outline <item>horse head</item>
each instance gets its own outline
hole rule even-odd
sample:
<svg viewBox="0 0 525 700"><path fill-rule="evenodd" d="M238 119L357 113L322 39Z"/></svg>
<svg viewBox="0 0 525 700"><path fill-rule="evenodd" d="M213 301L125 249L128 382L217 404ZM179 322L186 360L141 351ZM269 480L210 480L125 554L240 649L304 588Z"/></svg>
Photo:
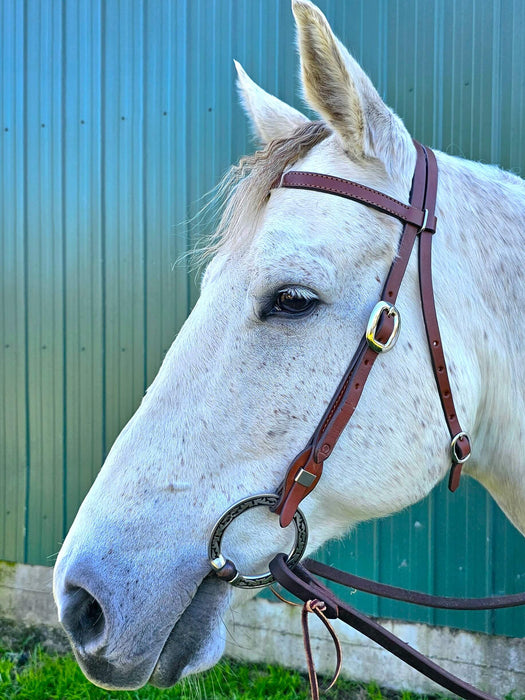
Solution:
<svg viewBox="0 0 525 700"><path fill-rule="evenodd" d="M321 121L314 121L259 88L237 64L240 97L263 149L242 161L227 183L227 200L217 234L209 246L210 257L198 302L173 344L139 408L116 440L62 547L55 569L55 596L62 621L83 671L94 683L111 688L137 688L148 682L167 687L183 676L212 666L221 656L225 641L224 613L251 594L234 589L210 573L208 542L215 521L236 501L252 494L274 492L292 459L305 446L337 386L362 333L396 252L402 227L400 221L359 203L319 193L275 187L285 171L294 168L351 179L408 203L416 155L412 139L400 119L385 104L363 71L334 35L322 13L307 0L294 0L304 97ZM326 465L322 481L301 506L310 528L309 552L349 530L356 522L393 513L426 496L450 468L446 431L430 365L418 297L417 264L411 260L398 298L404 324L396 349L377 362L355 414ZM476 432L483 366L474 352L467 359L461 345L451 341L457 336L455 308L467 288L455 250L445 235L436 244L440 258L436 281L438 300L443 299L442 329L459 410L468 429ZM290 535L267 510L257 509L231 523L222 547L243 571L261 572L275 553L289 547ZM445 232L459 228L450 207L458 171L451 166L438 191L437 216ZM476 470L476 447L469 469Z"/></svg>

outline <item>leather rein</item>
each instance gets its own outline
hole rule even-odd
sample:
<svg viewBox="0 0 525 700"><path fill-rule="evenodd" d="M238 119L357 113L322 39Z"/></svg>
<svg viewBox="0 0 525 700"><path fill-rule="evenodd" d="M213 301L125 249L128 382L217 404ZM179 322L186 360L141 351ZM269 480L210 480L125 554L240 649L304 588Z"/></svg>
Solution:
<svg viewBox="0 0 525 700"><path fill-rule="evenodd" d="M396 218L404 224L396 256L390 268L379 301L371 312L366 331L338 387L308 444L291 463L277 493L251 497L235 504L223 515L214 528L209 545L210 564L218 577L234 585L247 588L266 586L276 580L286 589L305 603L303 611L303 629L313 699L319 697L307 631L306 612L314 612L324 621L334 638L335 634L327 620L339 618L432 680L463 698L490 700L494 699L448 672L398 638L375 621L336 597L314 574L348 587L376 595L424 606L460 610L487 610L525 604L525 593L478 599L434 596L382 584L347 573L310 559L298 563L306 547L307 525L298 504L315 488L321 477L324 462L330 455L356 408L373 365L379 355L392 349L397 339L400 326L400 315L395 303L415 242L419 237L419 273L421 304L435 379L451 441L450 446L451 469L448 486L452 492L458 487L463 463L471 456L470 437L461 427L455 408L442 345L435 305L432 278L432 242L437 223L435 212L438 177L437 163L433 151L414 141L417 156L409 205L405 204L381 192L352 181L317 173L289 171L283 175L277 187L306 189L331 194L359 202ZM279 554L270 562L270 572L264 576L241 576L233 563L221 555L220 544L225 530L235 517L250 507L264 505L279 515L281 527L295 524L296 538L293 551L289 555Z"/></svg>

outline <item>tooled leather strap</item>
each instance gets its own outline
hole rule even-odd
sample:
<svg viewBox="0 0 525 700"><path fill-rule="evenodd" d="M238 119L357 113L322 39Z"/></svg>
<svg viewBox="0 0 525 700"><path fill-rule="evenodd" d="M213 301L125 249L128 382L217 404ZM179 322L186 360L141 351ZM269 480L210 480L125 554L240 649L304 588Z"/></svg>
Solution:
<svg viewBox="0 0 525 700"><path fill-rule="evenodd" d="M285 554L279 554L270 563L270 571L277 581L292 594L305 602L313 598L324 601L326 607L324 613L327 618L340 619L424 675L465 700L495 700L494 697L477 689L441 667L400 639L372 619L338 598L309 572L310 562L307 562L307 568L297 563L292 570L288 568Z"/></svg>
<svg viewBox="0 0 525 700"><path fill-rule="evenodd" d="M378 318L376 336L380 345L393 336L393 326L390 308L395 304L416 237L421 233L420 246L420 282L423 310L437 385L453 444L454 465L451 473L450 488L457 486L461 465L471 452L468 438L462 431L456 416L442 348L434 302L432 283L430 247L436 228L435 208L437 185L437 166L433 152L414 141L417 155L409 206L378 191L354 182L316 173L292 171L284 174L279 186L320 191L357 201L400 219L405 223L397 254L388 274L381 297L384 307ZM365 333L349 366L308 445L293 461L278 491L281 497L274 511L279 513L282 527L289 524L301 500L316 487L322 473L323 462L330 454L357 406L370 371L379 351L369 343Z"/></svg>

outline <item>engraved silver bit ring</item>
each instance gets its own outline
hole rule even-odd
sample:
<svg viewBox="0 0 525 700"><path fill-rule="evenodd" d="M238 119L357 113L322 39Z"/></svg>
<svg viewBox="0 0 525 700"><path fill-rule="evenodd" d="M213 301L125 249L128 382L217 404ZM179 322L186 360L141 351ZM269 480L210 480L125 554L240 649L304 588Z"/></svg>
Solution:
<svg viewBox="0 0 525 700"><path fill-rule="evenodd" d="M235 518L251 508L260 506L273 507L277 505L279 498L276 494L261 494L246 498L236 503L223 514L214 527L209 542L208 553L211 566L219 577L234 586L242 588L261 588L272 584L275 579L270 572L260 575L241 575L237 570L233 562L222 555L221 550L221 544L225 531ZM290 566L295 565L302 557L306 548L308 537L307 522L302 512L298 509L295 514L292 521L295 527L295 538L293 546L287 560Z"/></svg>

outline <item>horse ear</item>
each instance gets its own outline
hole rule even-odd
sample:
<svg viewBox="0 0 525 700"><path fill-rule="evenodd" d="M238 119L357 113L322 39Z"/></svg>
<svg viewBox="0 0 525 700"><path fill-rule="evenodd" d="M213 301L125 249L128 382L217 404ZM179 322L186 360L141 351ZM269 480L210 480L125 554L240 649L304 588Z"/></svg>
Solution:
<svg viewBox="0 0 525 700"><path fill-rule="evenodd" d="M265 91L252 80L238 62L234 61L238 76L237 83L242 104L251 122L255 134L263 144L267 144L270 140L289 137L296 128L304 125L310 120L298 111Z"/></svg>
<svg viewBox="0 0 525 700"><path fill-rule="evenodd" d="M333 33L323 13L310 0L292 0L292 9L297 23L302 82L307 103L320 114L338 135L346 152L354 158L375 157L382 161L388 171L393 167L399 168L399 156L410 158L414 151L411 138L402 122L384 103L366 74Z"/></svg>

